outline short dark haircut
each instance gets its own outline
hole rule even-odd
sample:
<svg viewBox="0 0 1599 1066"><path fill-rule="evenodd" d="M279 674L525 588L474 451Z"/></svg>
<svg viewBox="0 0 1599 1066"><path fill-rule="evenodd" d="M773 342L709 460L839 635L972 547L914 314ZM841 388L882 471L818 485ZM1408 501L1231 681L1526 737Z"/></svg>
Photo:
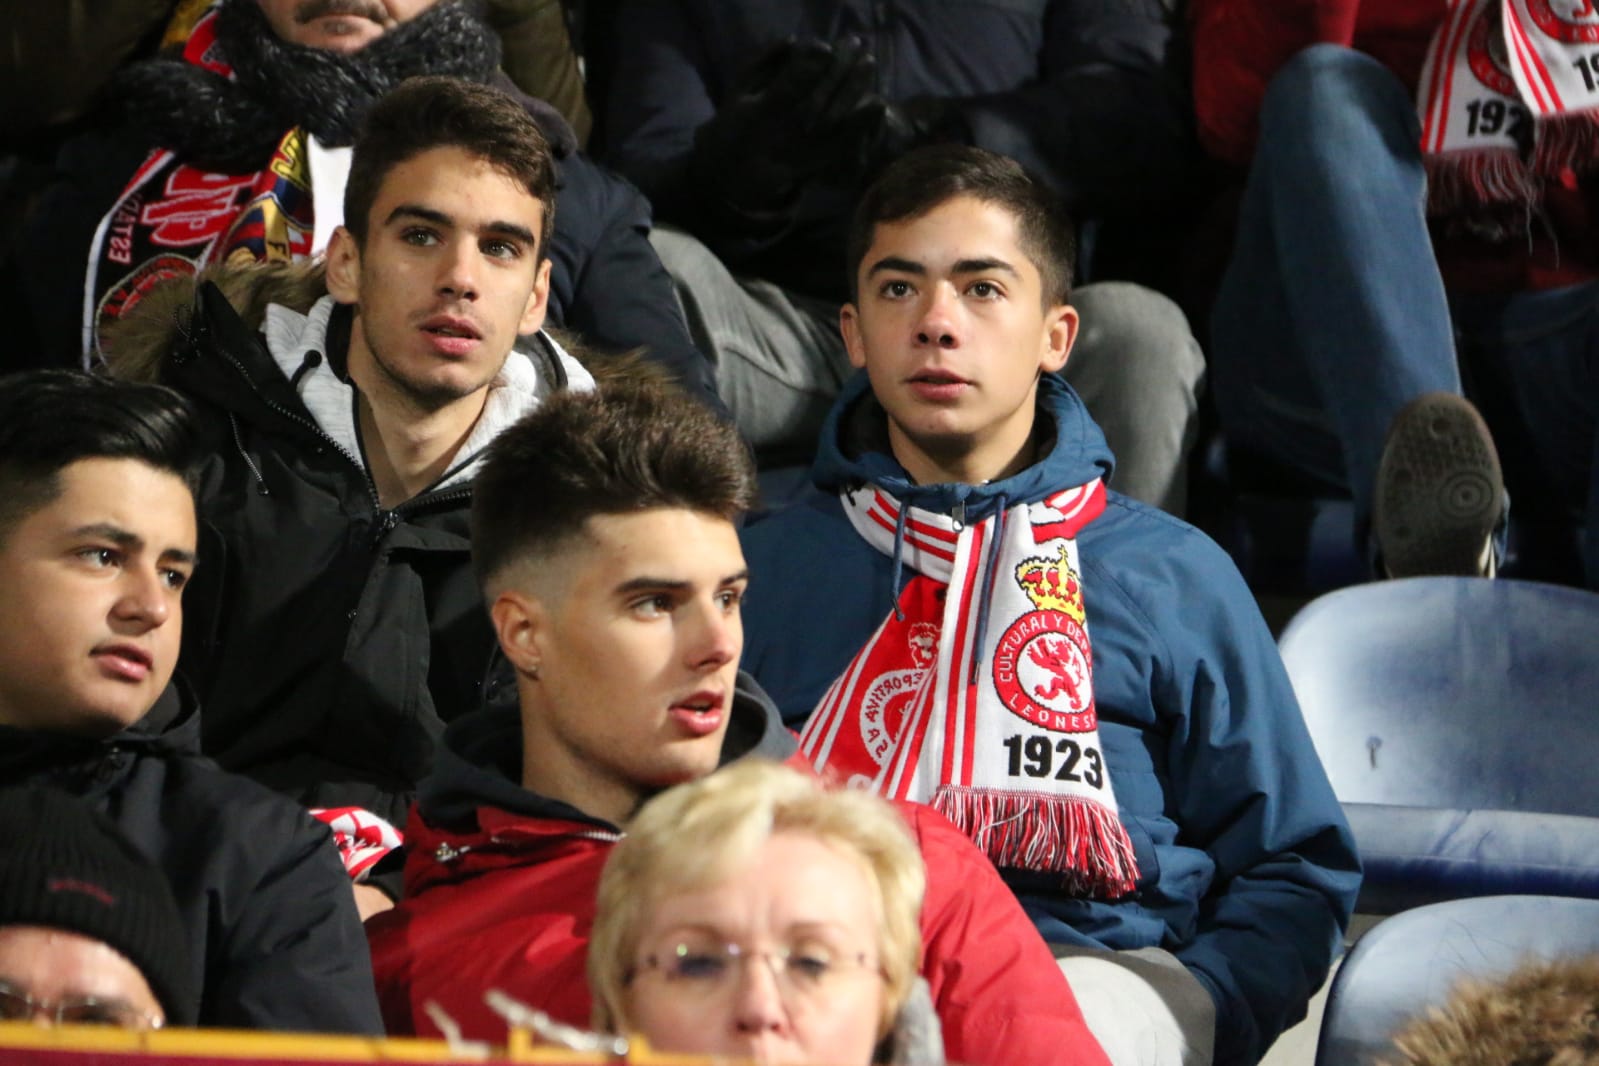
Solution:
<svg viewBox="0 0 1599 1066"><path fill-rule="evenodd" d="M599 391L559 393L495 439L474 482L471 527L473 562L479 581L486 587L507 567L522 560L547 556L568 540L582 535L585 522L592 516L622 514L656 508L681 508L734 521L749 508L756 495L752 454L734 427L673 386L623 380L608 383Z"/></svg>
<svg viewBox="0 0 1599 1066"><path fill-rule="evenodd" d="M539 259L547 255L555 208L555 171L549 144L530 114L512 97L498 89L447 76L410 77L380 98L365 117L354 145L344 197L344 224L361 247L365 247L371 208L386 177L394 167L435 148L458 148L483 161L522 186L542 204L542 225L538 243Z"/></svg>
<svg viewBox="0 0 1599 1066"><path fill-rule="evenodd" d="M194 492L202 459L199 428L193 408L182 395L164 386L114 381L71 370L29 370L0 377L0 539L8 536L19 522L60 496L60 471L76 461L98 458L134 459L180 478Z"/></svg>
<svg viewBox="0 0 1599 1066"><path fill-rule="evenodd" d="M858 299L858 273L880 223L893 223L921 217L953 198L964 195L1006 209L1015 219L1022 249L1039 272L1046 307L1069 303L1076 250L1073 226L1056 194L1012 159L986 150L965 145L939 144L912 150L887 167L864 193L853 216L846 244L848 283L852 301Z"/></svg>

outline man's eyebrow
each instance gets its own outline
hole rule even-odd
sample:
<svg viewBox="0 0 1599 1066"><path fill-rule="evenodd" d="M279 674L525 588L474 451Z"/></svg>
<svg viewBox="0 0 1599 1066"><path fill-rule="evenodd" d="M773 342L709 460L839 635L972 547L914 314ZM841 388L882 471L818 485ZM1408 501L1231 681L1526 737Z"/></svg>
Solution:
<svg viewBox="0 0 1599 1066"><path fill-rule="evenodd" d="M415 204L401 204L393 210L386 221L390 223L405 219L415 219L446 228L454 228L457 222L450 214ZM536 236L530 228L515 222L496 220L483 225L481 232L512 238L532 246L536 241Z"/></svg>
<svg viewBox="0 0 1599 1066"><path fill-rule="evenodd" d="M618 595L624 595L641 592L672 592L688 590L693 586L691 581L645 576L640 576L621 583L615 590ZM746 568L720 578L717 588L748 580L749 572Z"/></svg>
<svg viewBox="0 0 1599 1066"><path fill-rule="evenodd" d="M532 245L536 243L535 235L529 228L517 223L502 221L494 221L486 224L483 228L483 233L510 237L518 240L527 245Z"/></svg>
<svg viewBox="0 0 1599 1066"><path fill-rule="evenodd" d="M926 274L926 268L920 263L900 257L891 255L880 259L869 268L867 272L868 277L884 271L896 271L921 276Z"/></svg>
<svg viewBox="0 0 1599 1066"><path fill-rule="evenodd" d="M132 532L110 523L92 523L72 529L69 535L73 538L81 538L88 537L106 540L129 552L139 552L147 546L143 538ZM196 552L178 548L168 548L161 552L160 558L168 561L189 564L196 563Z"/></svg>
<svg viewBox="0 0 1599 1066"><path fill-rule="evenodd" d="M959 275L999 271L1008 273L1014 276L1018 276L1018 272L1013 265L1002 259L991 257L981 257L958 260L954 263L952 273Z"/></svg>
<svg viewBox="0 0 1599 1066"><path fill-rule="evenodd" d="M69 535L74 538L83 537L92 537L107 540L122 548L137 550L144 546L144 540L136 534L110 523L92 523L72 529Z"/></svg>
<svg viewBox="0 0 1599 1066"><path fill-rule="evenodd" d="M444 227L454 227L454 219L446 213L417 204L403 203L393 209L384 224L407 218L420 220Z"/></svg>

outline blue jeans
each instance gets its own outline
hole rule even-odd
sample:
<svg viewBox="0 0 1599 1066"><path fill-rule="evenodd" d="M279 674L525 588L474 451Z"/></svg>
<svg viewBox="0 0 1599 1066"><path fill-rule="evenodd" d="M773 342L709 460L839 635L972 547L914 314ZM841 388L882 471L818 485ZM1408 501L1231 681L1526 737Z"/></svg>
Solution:
<svg viewBox="0 0 1599 1066"><path fill-rule="evenodd" d="M1573 521L1586 521L1589 584L1599 583L1599 494L1589 487L1594 474L1599 285L1490 300L1460 298L1453 311L1434 257L1425 215L1426 185L1414 99L1377 60L1336 45L1316 45L1298 54L1273 78L1262 109L1259 142L1241 207L1236 245L1213 309L1211 359L1213 393L1227 438L1301 471L1311 482L1349 491L1356 507L1356 538L1364 539L1381 451L1390 422L1399 409L1422 392L1447 391L1468 395L1483 408L1518 498L1554 499ZM1523 483L1528 469L1545 476L1537 486Z"/></svg>

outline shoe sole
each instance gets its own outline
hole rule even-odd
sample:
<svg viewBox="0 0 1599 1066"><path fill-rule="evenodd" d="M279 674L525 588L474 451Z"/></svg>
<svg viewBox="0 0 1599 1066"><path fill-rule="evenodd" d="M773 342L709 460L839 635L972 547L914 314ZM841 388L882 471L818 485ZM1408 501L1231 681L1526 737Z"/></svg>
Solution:
<svg viewBox="0 0 1599 1066"><path fill-rule="evenodd" d="M1500 517L1504 487L1499 461L1488 428L1474 407L1461 397L1448 393L1429 393L1412 401L1395 416L1379 465L1373 522L1384 566L1390 576L1451 575L1483 576L1487 541Z"/></svg>

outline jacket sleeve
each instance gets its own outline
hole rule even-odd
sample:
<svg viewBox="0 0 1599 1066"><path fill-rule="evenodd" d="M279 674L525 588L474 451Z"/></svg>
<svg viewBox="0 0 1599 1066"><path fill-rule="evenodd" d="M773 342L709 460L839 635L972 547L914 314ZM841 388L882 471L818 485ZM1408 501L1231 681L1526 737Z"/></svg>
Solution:
<svg viewBox="0 0 1599 1066"><path fill-rule="evenodd" d="M927 870L928 887L922 915L923 967L943 1029L947 1061L980 1066L1039 1062L1107 1066L1109 1062L1085 1023L1069 985L1049 949L991 863L959 830L931 808L908 804L900 806L917 836Z"/></svg>
<svg viewBox="0 0 1599 1066"><path fill-rule="evenodd" d="M1196 158L1184 46L1161 0L1054 0L1047 10L1037 78L1017 90L951 99L972 144L1012 156L1052 181L1075 209L1121 211L1146 203L1159 203L1188 184ZM681 221L693 208L685 177L696 130L716 112L715 101L726 87L714 83L708 59L695 40L693 27L675 0L633 4L619 29L618 86L609 94L606 157L644 190L666 220Z"/></svg>
<svg viewBox="0 0 1599 1066"><path fill-rule="evenodd" d="M953 100L973 144L1012 157L1053 183L1073 210L1088 214L1125 212L1141 206L1161 204L1190 188L1198 152L1193 137L1185 44L1162 0L1052 0L1047 11L1037 80L1013 90Z"/></svg>
<svg viewBox="0 0 1599 1066"><path fill-rule="evenodd" d="M272 795L275 809L244 844L251 849L271 849L274 858L256 868L253 883L244 885L237 895L218 902L234 911L222 917L226 935L212 946L213 957L207 964L208 978L202 1020L206 1026L381 1035L383 1027L377 1004L368 946L355 906L353 892L328 830L290 803ZM229 831L245 831L236 824Z"/></svg>
<svg viewBox="0 0 1599 1066"><path fill-rule="evenodd" d="M696 130L716 113L716 86L711 83L710 65L696 39L693 27L677 0L624 0L617 26L615 81L606 94L603 154L607 162L615 166L643 191L663 220L682 223L692 215L692 192L684 186Z"/></svg>
<svg viewBox="0 0 1599 1066"><path fill-rule="evenodd" d="M557 0L489 0L486 11L487 20L502 41L502 68L523 92L553 104L571 125L580 145L587 143L593 120L584 93L582 74L569 35L562 4Z"/></svg>
<svg viewBox="0 0 1599 1066"><path fill-rule="evenodd" d="M726 412L717 395L711 364L692 342L678 305L673 282L648 239L652 222L650 206L634 187L576 153L561 163L571 190L558 204L554 255L564 261L568 277L558 324L579 334L585 341L612 352L642 348L646 359L658 365L695 396L719 412ZM586 216L563 234L560 220L568 207Z"/></svg>
<svg viewBox="0 0 1599 1066"><path fill-rule="evenodd" d="M1360 883L1360 867L1350 830L1313 747L1276 646L1239 574L1219 549L1208 546L1212 560L1188 587L1196 591L1165 607L1167 624L1161 627L1169 662L1156 678L1156 698L1170 727L1167 804L1181 829L1181 844L1205 850L1215 864L1214 877L1200 906L1197 928L1173 953L1208 987L1217 1004L1215 1062L1220 1066L1256 1062L1279 1033L1300 1018L1340 948Z"/></svg>

